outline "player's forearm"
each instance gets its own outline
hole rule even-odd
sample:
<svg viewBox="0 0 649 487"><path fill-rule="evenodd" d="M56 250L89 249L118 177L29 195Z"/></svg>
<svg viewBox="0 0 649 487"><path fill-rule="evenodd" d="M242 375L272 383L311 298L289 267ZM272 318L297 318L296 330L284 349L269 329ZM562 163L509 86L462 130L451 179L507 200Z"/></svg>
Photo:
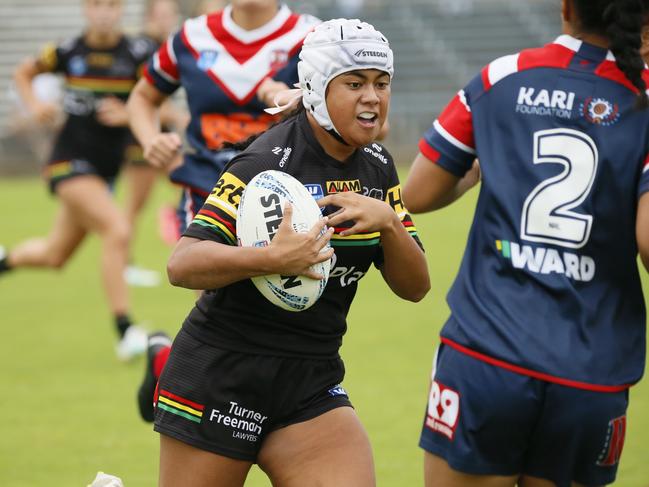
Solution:
<svg viewBox="0 0 649 487"><path fill-rule="evenodd" d="M394 223L387 229L381 232L381 240L384 256L384 263L381 270L385 280L394 293L403 299L418 302L426 295L430 288L430 280L425 256L415 240L408 233L399 220L396 217Z"/></svg>
<svg viewBox="0 0 649 487"><path fill-rule="evenodd" d="M14 72L14 80L17 91L21 99L28 108L33 111L34 107L38 104L38 100L35 94L32 86L32 82L38 71L36 64L33 59L27 59L18 66Z"/></svg>
<svg viewBox="0 0 649 487"><path fill-rule="evenodd" d="M189 122L189 115L187 111L175 106L171 100L167 100L160 106L159 115L161 124L166 127L173 127L174 130L181 133L186 127Z"/></svg>
<svg viewBox="0 0 649 487"><path fill-rule="evenodd" d="M263 275L274 274L267 248L245 247L238 247L207 241L183 237L177 246L169 260L167 267L168 276L172 285L192 289L217 289L232 283L253 277Z"/></svg>
<svg viewBox="0 0 649 487"><path fill-rule="evenodd" d="M140 80L133 91L131 93L127 102L127 108L130 128L142 147L155 136L160 133L159 109L164 98L157 99L147 94L146 86L146 80Z"/></svg>

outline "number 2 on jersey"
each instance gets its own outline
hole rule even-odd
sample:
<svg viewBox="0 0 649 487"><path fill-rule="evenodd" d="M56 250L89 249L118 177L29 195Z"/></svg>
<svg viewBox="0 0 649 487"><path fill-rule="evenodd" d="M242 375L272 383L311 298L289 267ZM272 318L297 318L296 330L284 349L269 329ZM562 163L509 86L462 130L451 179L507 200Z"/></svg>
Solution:
<svg viewBox="0 0 649 487"><path fill-rule="evenodd" d="M586 199L592 188L598 164L598 151L595 143L586 133L566 128L537 131L534 135L534 164L552 163L563 165L562 172L541 182L527 197L523 207L521 221L521 238L528 241L549 243L571 248L581 248L588 242L592 226L593 216L572 211Z"/></svg>

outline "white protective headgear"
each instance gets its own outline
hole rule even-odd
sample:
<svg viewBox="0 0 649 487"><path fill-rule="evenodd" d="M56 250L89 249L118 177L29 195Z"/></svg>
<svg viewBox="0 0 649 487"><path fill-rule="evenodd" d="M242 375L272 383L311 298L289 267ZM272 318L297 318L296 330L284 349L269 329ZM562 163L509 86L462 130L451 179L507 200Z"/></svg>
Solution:
<svg viewBox="0 0 649 487"><path fill-rule="evenodd" d="M327 109L325 95L328 84L335 77L346 72L364 69L375 69L386 72L392 79L394 72L393 53L386 38L371 25L356 19L333 19L318 25L305 39L300 55L298 66L299 86L302 92L302 101L306 109L325 130L333 130L340 135L333 125Z"/></svg>

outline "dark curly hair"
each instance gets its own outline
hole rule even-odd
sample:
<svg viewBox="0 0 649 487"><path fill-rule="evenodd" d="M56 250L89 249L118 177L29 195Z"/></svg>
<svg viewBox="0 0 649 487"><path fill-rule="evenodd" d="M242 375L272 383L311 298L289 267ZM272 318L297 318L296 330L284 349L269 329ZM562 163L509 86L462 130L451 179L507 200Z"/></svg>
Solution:
<svg viewBox="0 0 649 487"><path fill-rule="evenodd" d="M649 107L649 98L646 92L647 86L642 76L645 64L640 54L642 28L649 12L649 0L572 0L576 9L582 31L606 36L610 43L610 48L616 59L616 64L629 80L639 91L637 103L638 108L644 109Z"/></svg>

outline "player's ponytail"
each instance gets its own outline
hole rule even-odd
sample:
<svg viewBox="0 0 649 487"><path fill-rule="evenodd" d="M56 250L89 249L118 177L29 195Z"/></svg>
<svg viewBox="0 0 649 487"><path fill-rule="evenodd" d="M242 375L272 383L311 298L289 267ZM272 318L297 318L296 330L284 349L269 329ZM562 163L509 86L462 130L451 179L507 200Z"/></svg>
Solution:
<svg viewBox="0 0 649 487"><path fill-rule="evenodd" d="M621 70L639 91L637 106L643 109L649 107L649 98L646 93L647 87L642 75L645 64L640 54L640 50L642 43L641 35L645 10L642 0L615 0L604 10L604 20L606 24L606 32L610 42L610 48L616 59L616 63Z"/></svg>
<svg viewBox="0 0 649 487"><path fill-rule="evenodd" d="M637 103L638 108L644 109L649 107L649 98L646 91L647 86L642 76L645 64L640 53L642 41L641 36L643 25L649 5L648 0L574 0L582 30L599 34L606 36L610 43L610 49L615 57L618 68L625 74L628 79L639 91Z"/></svg>

